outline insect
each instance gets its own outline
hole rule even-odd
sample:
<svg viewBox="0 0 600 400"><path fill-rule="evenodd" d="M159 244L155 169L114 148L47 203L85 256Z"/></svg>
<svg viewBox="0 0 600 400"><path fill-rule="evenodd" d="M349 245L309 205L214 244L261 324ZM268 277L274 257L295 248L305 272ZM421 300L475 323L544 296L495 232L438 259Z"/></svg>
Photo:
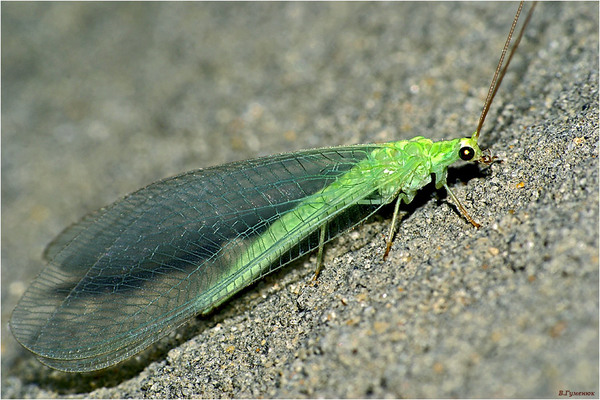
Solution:
<svg viewBox="0 0 600 400"><path fill-rule="evenodd" d="M272 271L317 248L316 278L321 268L324 243L373 214L382 206L396 200L391 225L387 235L384 257L390 252L401 202L410 203L419 189L430 183L434 175L436 188L444 187L464 217L475 227L479 227L446 184L448 166L460 160L491 164L495 158L479 149L478 139L485 118L531 14L527 18L505 65L504 59L522 8L521 2L510 30L475 133L471 137L435 142L422 137L388 143L347 146L308 150L227 164L193 171L157 182L85 217L59 234L43 253L48 265L27 290L12 314L10 325L15 338L43 363L56 369L76 372L98 370L115 364L144 349L195 315L208 313L239 291Z"/></svg>

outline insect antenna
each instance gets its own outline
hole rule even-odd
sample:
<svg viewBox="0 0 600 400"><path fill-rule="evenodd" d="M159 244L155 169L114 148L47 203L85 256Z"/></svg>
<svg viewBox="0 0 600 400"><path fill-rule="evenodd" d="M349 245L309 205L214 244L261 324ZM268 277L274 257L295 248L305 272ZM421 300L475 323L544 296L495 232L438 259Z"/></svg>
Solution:
<svg viewBox="0 0 600 400"><path fill-rule="evenodd" d="M523 7L524 1L521 1L515 16L501 55L499 62L494 74L482 112L479 121L476 131L474 135L474 139L478 139L483 125L488 112L509 65L522 37L526 27L530 20L534 9L536 5L535 1L530 9L516 40L512 48L506 63L503 68L503 65L504 58L510 44L514 30Z"/></svg>

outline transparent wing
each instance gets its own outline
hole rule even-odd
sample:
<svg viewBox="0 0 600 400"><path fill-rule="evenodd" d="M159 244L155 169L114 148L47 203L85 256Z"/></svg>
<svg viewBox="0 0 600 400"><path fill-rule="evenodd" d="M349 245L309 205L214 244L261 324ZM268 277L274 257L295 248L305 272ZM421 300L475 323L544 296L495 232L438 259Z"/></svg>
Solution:
<svg viewBox="0 0 600 400"><path fill-rule="evenodd" d="M28 289L14 311L11 320L11 329L18 341L38 356L42 362L59 369L71 371L95 370L112 365L145 348L196 314L208 311L257 278L255 273L248 282L243 272L231 270L232 262L284 215L333 183L379 146L364 145L312 150L268 157L198 170L154 183L86 217L63 232L49 245L44 255L49 264ZM267 260L270 266L262 271L260 276L314 249L318 244L318 232L311 228L273 253L278 256ZM354 225L376 209L376 205L361 204L354 198L327 215L336 217L328 224L327 239ZM356 181L363 189L359 197L366 198L377 189ZM268 246L279 246L281 241Z"/></svg>

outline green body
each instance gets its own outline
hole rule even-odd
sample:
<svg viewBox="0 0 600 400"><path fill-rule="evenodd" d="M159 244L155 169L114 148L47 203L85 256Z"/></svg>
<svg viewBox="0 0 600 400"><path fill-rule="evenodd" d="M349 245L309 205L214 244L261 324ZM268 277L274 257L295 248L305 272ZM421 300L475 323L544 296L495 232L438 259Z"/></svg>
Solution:
<svg viewBox="0 0 600 400"><path fill-rule="evenodd" d="M459 150L466 146L474 149L478 160L482 155L475 139L467 138L436 142L423 137L416 137L411 139L381 144L364 159L330 185L304 200L300 205L285 214L270 226L268 230L249 245L226 273L210 299L198 298L202 313L207 313L243 288L270 272L270 266L279 258L282 251L286 251L308 235L331 220L342 210L355 203L388 204L398 197L407 204L412 201L418 190L430 183L432 174L435 175L435 185L438 190L446 183L448 166L459 160Z"/></svg>
<svg viewBox="0 0 600 400"><path fill-rule="evenodd" d="M396 198L407 203L435 176L436 188L446 185L447 167L460 159L478 161L483 157L474 137L436 142L421 137L384 144L349 146L310 150L239 162L191 172L152 184L86 217L63 232L48 247L44 255L49 265L34 281L13 312L10 324L14 337L46 364L65 371L90 371L110 366L140 351L171 331L194 315L207 313L256 280L292 260L315 249Z"/></svg>

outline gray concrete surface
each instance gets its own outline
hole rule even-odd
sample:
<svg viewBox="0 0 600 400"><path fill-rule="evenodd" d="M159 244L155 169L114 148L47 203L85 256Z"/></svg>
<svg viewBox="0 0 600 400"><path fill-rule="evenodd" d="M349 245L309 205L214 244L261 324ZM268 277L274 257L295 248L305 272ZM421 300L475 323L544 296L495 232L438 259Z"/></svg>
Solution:
<svg viewBox="0 0 600 400"><path fill-rule="evenodd" d="M317 285L310 284L315 255L295 263L249 288L208 318L194 320L139 355L114 368L92 374L68 374L47 369L13 339L8 327L10 312L29 283L42 268L41 254L45 245L67 225L149 182L184 171L246 158L313 147L394 140L422 135L437 139L466 136L472 133L517 3L3 3L2 8L2 397L531 397L558 397L561 390L598 392L598 3L540 3L484 127L481 142L503 160L487 169L459 165L451 171L449 183L483 228L475 231L446 200L444 192L428 188L407 208L388 261L382 261L383 237L390 223L391 208L327 246L326 265Z"/></svg>

